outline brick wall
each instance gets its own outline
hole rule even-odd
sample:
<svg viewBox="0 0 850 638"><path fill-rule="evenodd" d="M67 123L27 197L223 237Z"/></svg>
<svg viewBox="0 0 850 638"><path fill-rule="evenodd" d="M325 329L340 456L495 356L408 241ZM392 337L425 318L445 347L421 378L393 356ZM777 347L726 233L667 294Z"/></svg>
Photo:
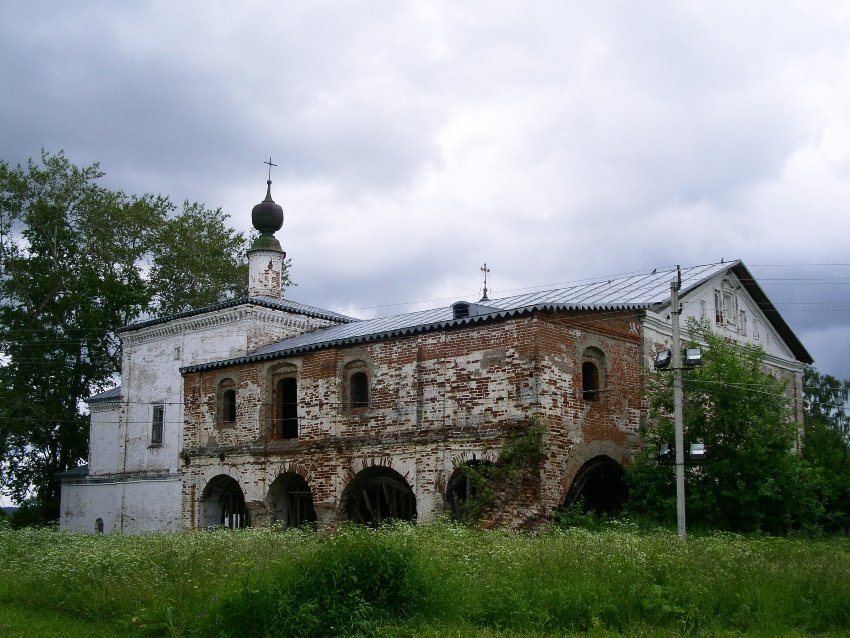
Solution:
<svg viewBox="0 0 850 638"><path fill-rule="evenodd" d="M199 526L200 501L210 480L223 474L238 480L254 525L273 518L266 505L269 486L281 474L292 471L307 480L320 522L333 523L345 517L341 501L347 485L365 467L382 466L398 473L415 492L418 520L431 520L445 511L445 488L457 464L472 459L496 459L505 431L534 414L547 418L549 455L540 470L540 480L521 487L518 497L506 503L498 522L517 526L537 523L560 505L576 472L584 462L603 453L619 462L626 461L637 430L640 413L640 364L638 331L634 331L635 314L573 314L540 312L518 318L324 350L288 358L184 375L186 404L183 437L183 526ZM299 434L295 440L272 439L276 379L283 375L297 378ZM233 425L224 425L216 421L216 389L223 379L233 379L237 388L237 418ZM597 400L589 401L582 396L582 363L588 351L602 354L600 371L603 383ZM365 370L369 379L369 407L359 409L349 404L348 381L351 370Z"/></svg>

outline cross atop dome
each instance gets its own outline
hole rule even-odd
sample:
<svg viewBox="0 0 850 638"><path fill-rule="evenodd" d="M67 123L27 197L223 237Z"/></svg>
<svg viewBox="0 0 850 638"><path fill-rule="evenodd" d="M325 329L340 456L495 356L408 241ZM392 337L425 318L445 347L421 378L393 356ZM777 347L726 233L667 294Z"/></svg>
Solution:
<svg viewBox="0 0 850 638"><path fill-rule="evenodd" d="M274 202L270 190L272 182L271 177L271 167L276 166L269 157L268 161L264 163L269 165L269 177L267 181L267 193L265 199L260 203L253 207L252 214L252 221L254 228L260 232L260 236L256 238L252 245L251 250L281 250L281 245L274 235L282 226L284 218L282 207Z"/></svg>
<svg viewBox="0 0 850 638"><path fill-rule="evenodd" d="M269 167L266 198L252 208L252 224L260 234L254 241L248 253L249 271L249 296L279 298L281 294L284 262L286 255L274 233L282 227L284 216L282 207L274 202L271 193L271 167L275 165L270 157L266 163Z"/></svg>

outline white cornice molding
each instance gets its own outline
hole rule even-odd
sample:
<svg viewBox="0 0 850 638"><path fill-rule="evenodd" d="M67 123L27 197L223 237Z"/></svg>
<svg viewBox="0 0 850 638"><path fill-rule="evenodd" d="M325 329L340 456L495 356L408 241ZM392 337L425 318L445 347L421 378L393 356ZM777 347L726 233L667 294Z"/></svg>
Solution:
<svg viewBox="0 0 850 638"><path fill-rule="evenodd" d="M121 406L121 401L117 398L113 400L92 402L93 403L88 404L90 413L113 411L118 411Z"/></svg>
<svg viewBox="0 0 850 638"><path fill-rule="evenodd" d="M163 324L154 325L121 335L122 345L130 347L192 332L198 332L249 320L265 326L272 326L291 329L294 333L302 333L336 324L332 321L316 318L306 318L302 315L259 307L246 304L201 315L179 319Z"/></svg>

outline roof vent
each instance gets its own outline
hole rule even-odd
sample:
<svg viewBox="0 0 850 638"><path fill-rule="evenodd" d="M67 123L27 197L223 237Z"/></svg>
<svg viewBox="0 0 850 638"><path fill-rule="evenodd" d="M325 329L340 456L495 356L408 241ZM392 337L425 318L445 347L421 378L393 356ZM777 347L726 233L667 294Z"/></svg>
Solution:
<svg viewBox="0 0 850 638"><path fill-rule="evenodd" d="M470 304L467 302L458 302L452 305L454 319L460 319L469 317L470 313Z"/></svg>

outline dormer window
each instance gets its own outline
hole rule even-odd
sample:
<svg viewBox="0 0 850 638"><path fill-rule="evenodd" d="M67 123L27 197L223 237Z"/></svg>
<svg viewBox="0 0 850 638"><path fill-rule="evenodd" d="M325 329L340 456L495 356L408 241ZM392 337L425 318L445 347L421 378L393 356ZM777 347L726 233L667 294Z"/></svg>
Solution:
<svg viewBox="0 0 850 638"><path fill-rule="evenodd" d="M453 310L453 319L460 319L469 317L470 313L470 304L465 302L457 302L452 306Z"/></svg>

